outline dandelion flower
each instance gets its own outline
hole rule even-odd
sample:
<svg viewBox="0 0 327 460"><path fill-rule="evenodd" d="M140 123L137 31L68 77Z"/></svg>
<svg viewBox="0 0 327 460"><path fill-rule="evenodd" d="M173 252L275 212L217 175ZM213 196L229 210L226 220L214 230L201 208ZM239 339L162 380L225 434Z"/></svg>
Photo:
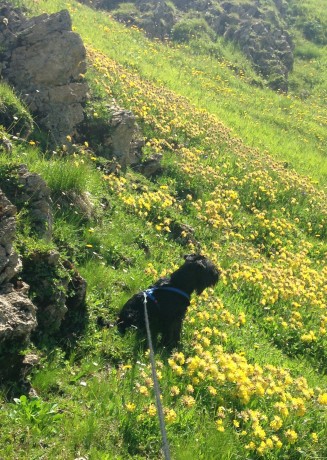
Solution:
<svg viewBox="0 0 327 460"><path fill-rule="evenodd" d="M136 405L133 403L126 403L125 406L127 411L130 412L134 412L136 408Z"/></svg>
<svg viewBox="0 0 327 460"><path fill-rule="evenodd" d="M224 426L223 425L223 420L219 419L216 422L216 426L218 431L220 432L224 432L225 430Z"/></svg>
<svg viewBox="0 0 327 460"><path fill-rule="evenodd" d="M178 387L176 386L172 386L170 392L171 396L175 396L179 395L180 391Z"/></svg>
<svg viewBox="0 0 327 460"><path fill-rule="evenodd" d="M151 417L155 416L157 412L156 406L154 404L150 404L147 410L147 414Z"/></svg>
<svg viewBox="0 0 327 460"><path fill-rule="evenodd" d="M192 396L188 395L184 395L182 399L182 403L187 407L193 407L195 403L195 399Z"/></svg>
<svg viewBox="0 0 327 460"><path fill-rule="evenodd" d="M323 393L319 395L317 400L319 404L323 405L327 405L327 393Z"/></svg>
<svg viewBox="0 0 327 460"><path fill-rule="evenodd" d="M317 433L313 432L312 434L311 432L311 438L314 443L317 443L318 441L318 437Z"/></svg>
<svg viewBox="0 0 327 460"><path fill-rule="evenodd" d="M285 433L285 437L286 437L290 444L294 444L297 441L298 437L297 433L293 430L292 429L288 429Z"/></svg>

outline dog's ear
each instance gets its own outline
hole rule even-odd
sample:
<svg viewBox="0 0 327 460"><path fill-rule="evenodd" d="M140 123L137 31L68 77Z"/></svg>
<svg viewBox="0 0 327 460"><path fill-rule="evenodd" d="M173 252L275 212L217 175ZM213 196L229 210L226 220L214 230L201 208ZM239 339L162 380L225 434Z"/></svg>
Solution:
<svg viewBox="0 0 327 460"><path fill-rule="evenodd" d="M194 263L196 267L201 267L201 269L206 268L206 258L203 256L199 254L192 254L184 256L185 262L192 263Z"/></svg>
<svg viewBox="0 0 327 460"><path fill-rule="evenodd" d="M183 257L185 261L189 261L190 262L192 261L194 256L196 255L194 254L186 254L188 255L184 255L184 257Z"/></svg>
<svg viewBox="0 0 327 460"><path fill-rule="evenodd" d="M203 256L199 254L187 254L189 255L184 255L184 260L187 262L195 262L200 260L204 260L204 256Z"/></svg>

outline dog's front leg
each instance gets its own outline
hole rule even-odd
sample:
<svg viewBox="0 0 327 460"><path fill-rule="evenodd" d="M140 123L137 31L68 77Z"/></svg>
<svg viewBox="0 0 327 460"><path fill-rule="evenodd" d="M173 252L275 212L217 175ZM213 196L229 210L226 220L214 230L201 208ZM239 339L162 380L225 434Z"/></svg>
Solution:
<svg viewBox="0 0 327 460"><path fill-rule="evenodd" d="M173 321L169 326L162 334L162 345L170 349L177 347L180 340L182 325L182 319Z"/></svg>

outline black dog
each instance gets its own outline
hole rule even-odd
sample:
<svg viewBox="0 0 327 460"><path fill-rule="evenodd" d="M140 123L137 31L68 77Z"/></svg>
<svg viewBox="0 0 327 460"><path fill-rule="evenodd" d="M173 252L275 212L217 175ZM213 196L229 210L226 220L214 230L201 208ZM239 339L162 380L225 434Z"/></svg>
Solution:
<svg viewBox="0 0 327 460"><path fill-rule="evenodd" d="M117 325L120 332L124 333L128 327L136 327L143 335L145 330L144 303L146 299L150 328L153 342L157 344L160 334L161 338L160 344L170 349L176 346L180 339L182 323L187 309L190 303L190 297L193 291L200 295L207 287L214 286L218 281L220 273L213 263L204 256L194 254L185 256L185 260L184 264L167 278L161 278L153 285L146 290L134 295L122 308L119 314Z"/></svg>

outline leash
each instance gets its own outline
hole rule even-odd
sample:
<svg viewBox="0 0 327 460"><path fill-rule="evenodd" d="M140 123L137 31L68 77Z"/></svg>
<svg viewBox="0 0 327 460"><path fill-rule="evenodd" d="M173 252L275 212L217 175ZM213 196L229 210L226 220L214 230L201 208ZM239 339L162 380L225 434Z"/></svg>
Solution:
<svg viewBox="0 0 327 460"><path fill-rule="evenodd" d="M148 342L150 353L150 358L152 374L152 379L153 379L155 395L159 421L163 445L163 451L165 460L171 460L170 451L167 436L162 405L161 400L160 388L157 376L156 369L155 361L154 352L151 335L148 315L147 308L147 293L143 291L144 299L144 312L146 329Z"/></svg>

